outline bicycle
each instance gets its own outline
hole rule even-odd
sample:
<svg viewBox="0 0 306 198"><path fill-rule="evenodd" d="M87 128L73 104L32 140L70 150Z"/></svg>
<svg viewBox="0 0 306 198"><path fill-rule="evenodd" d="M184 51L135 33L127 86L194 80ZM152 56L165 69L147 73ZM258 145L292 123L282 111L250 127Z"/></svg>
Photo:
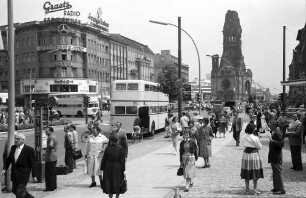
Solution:
<svg viewBox="0 0 306 198"><path fill-rule="evenodd" d="M89 137L92 133L92 131L91 133L88 129L87 131L82 132L81 137L81 141L84 143L86 143ZM104 135L107 134L102 130L99 132Z"/></svg>
<svg viewBox="0 0 306 198"><path fill-rule="evenodd" d="M91 132L89 131L84 131L83 133L82 131L81 137L81 141L84 143L86 143L89 137L90 134L91 136Z"/></svg>
<svg viewBox="0 0 306 198"><path fill-rule="evenodd" d="M139 126L135 126L133 127L133 131L131 135L131 136L133 143L135 143L137 139L140 143L141 140L143 140L143 132L142 134L141 130Z"/></svg>

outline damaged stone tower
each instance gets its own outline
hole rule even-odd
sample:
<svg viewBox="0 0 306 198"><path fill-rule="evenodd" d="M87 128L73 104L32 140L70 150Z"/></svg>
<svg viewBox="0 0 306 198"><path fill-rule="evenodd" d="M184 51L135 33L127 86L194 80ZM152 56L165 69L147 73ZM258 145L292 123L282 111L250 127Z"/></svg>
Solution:
<svg viewBox="0 0 306 198"><path fill-rule="evenodd" d="M226 14L225 21L223 29L223 53L221 57L218 55L212 55L212 69L211 73L212 87L212 95L213 99L222 99L223 101L234 100L247 100L251 90L252 77L252 73L250 69L246 69L244 61L244 57L242 53L241 44L241 38L242 30L240 25L240 21L237 12L235 11L228 10Z"/></svg>

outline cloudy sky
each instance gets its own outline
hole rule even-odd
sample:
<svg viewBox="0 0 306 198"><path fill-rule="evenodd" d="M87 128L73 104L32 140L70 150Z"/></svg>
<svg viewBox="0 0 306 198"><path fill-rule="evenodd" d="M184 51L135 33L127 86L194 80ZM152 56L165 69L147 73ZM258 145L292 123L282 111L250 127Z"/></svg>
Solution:
<svg viewBox="0 0 306 198"><path fill-rule="evenodd" d="M211 72L211 60L205 54L222 54L222 31L227 10L234 10L238 12L242 29L242 52L244 56L246 67L252 70L254 75L253 79L264 87L269 87L272 93L280 93L282 89L280 83L282 79L283 26L287 26L286 37L286 72L288 77L288 67L292 59L292 52L297 44L296 37L298 30L304 27L306 19L306 0L86 0L65 0L66 2L70 2L73 11L80 11L81 15L77 18L83 22L87 22L87 17L90 12L95 14L98 7L102 8L102 17L110 26L110 33L118 33L149 46L154 53L160 53L161 50L169 49L174 56L177 56L177 29L172 26L163 26L149 23L149 20L153 20L177 24L178 17L181 16L182 28L192 36L199 50L201 63L202 77ZM63 17L63 12L53 13L53 15L45 15L43 5L47 0L14 0L14 22L25 22L37 20L42 20L46 17L54 16ZM184 63L190 65L190 81L198 77L198 61L196 51L192 42L186 35L182 34L182 58ZM0 25L7 25L7 0L0 0ZM49 1L53 4L62 3L64 0L51 0Z"/></svg>

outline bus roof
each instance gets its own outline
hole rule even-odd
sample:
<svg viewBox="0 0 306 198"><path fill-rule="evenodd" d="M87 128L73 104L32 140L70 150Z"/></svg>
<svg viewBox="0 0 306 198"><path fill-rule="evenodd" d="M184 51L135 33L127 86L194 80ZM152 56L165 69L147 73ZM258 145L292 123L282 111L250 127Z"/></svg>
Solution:
<svg viewBox="0 0 306 198"><path fill-rule="evenodd" d="M138 83L149 84L158 86L159 84L154 82L142 80L114 80L113 83Z"/></svg>

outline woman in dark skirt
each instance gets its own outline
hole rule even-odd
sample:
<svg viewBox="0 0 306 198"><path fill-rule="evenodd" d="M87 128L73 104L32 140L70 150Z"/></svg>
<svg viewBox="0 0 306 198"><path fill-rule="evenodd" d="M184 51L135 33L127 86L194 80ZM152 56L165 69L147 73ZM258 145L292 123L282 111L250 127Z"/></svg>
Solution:
<svg viewBox="0 0 306 198"><path fill-rule="evenodd" d="M113 194L116 194L116 198L119 198L120 192L120 185L123 179L124 179L125 165L125 155L124 148L118 145L118 135L116 134L111 134L109 141L110 141L108 147L106 147L104 155L102 159L101 166L101 170L104 170L103 174L102 187L103 192L109 195L109 198L113 198Z"/></svg>
<svg viewBox="0 0 306 198"><path fill-rule="evenodd" d="M243 145L245 149L243 153L241 167L241 179L245 179L246 188L245 193L246 194L250 194L249 185L249 180L253 180L254 188L254 194L258 194L260 193L257 189L257 182L259 178L263 178L263 174L262 163L259 155L258 150L260 150L262 146L258 137L253 134L256 128L256 126L252 120L247 126L245 130L246 134L242 138L242 145Z"/></svg>

